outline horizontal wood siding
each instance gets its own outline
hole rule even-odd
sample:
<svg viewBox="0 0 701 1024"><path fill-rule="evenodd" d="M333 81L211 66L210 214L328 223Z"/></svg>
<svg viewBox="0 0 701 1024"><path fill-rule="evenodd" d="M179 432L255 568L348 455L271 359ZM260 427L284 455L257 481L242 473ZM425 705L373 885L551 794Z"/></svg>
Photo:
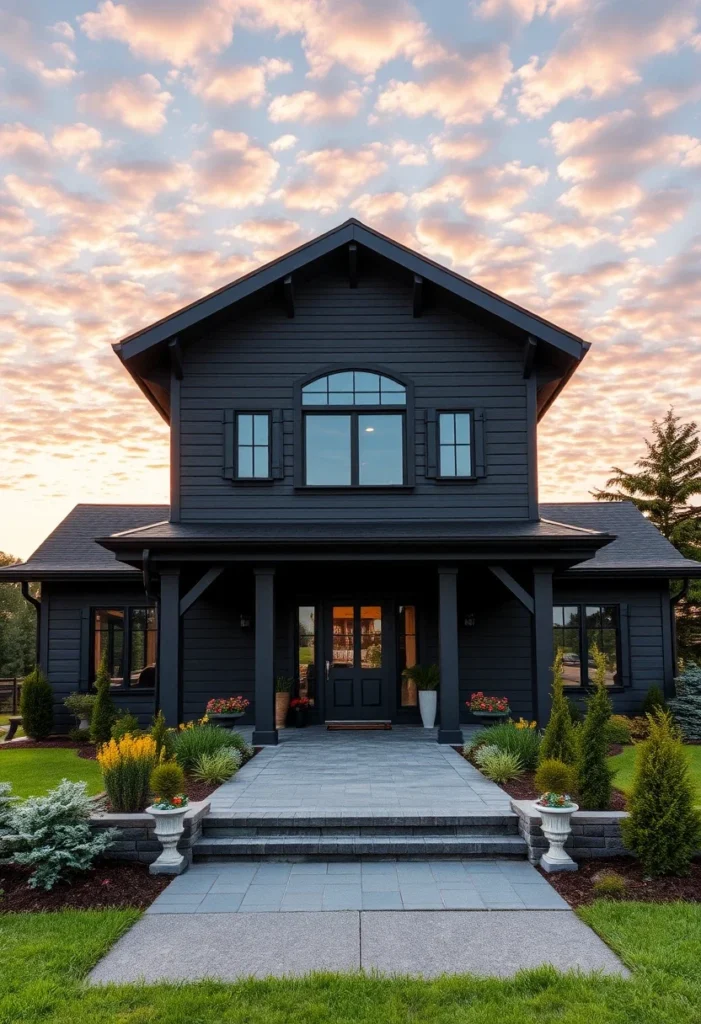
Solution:
<svg viewBox="0 0 701 1024"><path fill-rule="evenodd" d="M42 602L45 610L48 601L48 677L54 691L55 726L60 732L75 726L75 719L65 711L62 701L73 691L88 691L91 681L87 676L83 645L91 643L89 637L83 639L83 629L89 629L89 613L92 608L118 607L131 604L143 606L147 604L142 587L116 584L103 586L89 584L85 589L79 585L53 583L42 586ZM152 693L145 694L127 690L113 692L112 696L118 706L137 714L142 724L146 725L153 714L154 698Z"/></svg>
<svg viewBox="0 0 701 1024"><path fill-rule="evenodd" d="M625 713L638 712L645 693L652 685L664 689L666 676L671 672L671 645L664 624L663 616L669 614L666 582L653 582L617 583L613 581L602 581L598 584L583 581L582 583L554 583L554 602L558 604L574 603L607 604L627 603L629 616L630 686L621 691L611 693L616 712Z"/></svg>
<svg viewBox="0 0 701 1024"><path fill-rule="evenodd" d="M347 278L326 277L295 287L295 318L287 320L283 309L272 305L221 324L186 347L180 399L180 455L181 516L183 521L284 520L320 521L337 518L340 511L347 518L373 520L400 513L404 519L528 518L527 412L520 347L447 308L428 308L421 318L413 318L411 287L388 277L362 278L358 289L349 289ZM347 367L377 365L412 381L415 389L414 442L415 488L411 491L326 493L294 490L294 468L302 453L295 451L294 382L329 366ZM482 407L486 417L486 477L471 483L441 484L426 478L425 410L457 406ZM223 414L226 409L281 409L283 418L283 478L268 486L234 484L223 477Z"/></svg>

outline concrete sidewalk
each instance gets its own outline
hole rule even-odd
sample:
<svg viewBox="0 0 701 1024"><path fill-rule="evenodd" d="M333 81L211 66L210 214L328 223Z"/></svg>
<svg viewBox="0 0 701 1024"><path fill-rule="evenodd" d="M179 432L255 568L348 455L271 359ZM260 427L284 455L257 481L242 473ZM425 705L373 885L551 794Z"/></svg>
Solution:
<svg viewBox="0 0 701 1024"><path fill-rule="evenodd" d="M206 978L233 981L246 977L301 976L313 971L351 972L361 970L432 977L445 973L472 973L485 976L511 977L519 970L550 964L562 971L576 969L628 977L627 970L605 944L572 911L405 911L372 912L204 913L193 915L148 915L139 920L90 974L90 984L169 981L194 981Z"/></svg>

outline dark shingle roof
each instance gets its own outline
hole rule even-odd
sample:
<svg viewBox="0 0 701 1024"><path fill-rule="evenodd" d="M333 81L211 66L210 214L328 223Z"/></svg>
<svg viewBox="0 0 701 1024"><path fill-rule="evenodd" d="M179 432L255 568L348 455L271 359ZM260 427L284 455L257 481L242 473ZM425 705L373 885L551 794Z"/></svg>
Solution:
<svg viewBox="0 0 701 1024"><path fill-rule="evenodd" d="M701 575L701 563L685 558L631 502L588 502L584 503L540 503L540 513L543 518L594 530L606 532L615 536L615 541L597 551L593 558L575 567L570 571L578 573L602 571L615 572L634 571L638 576L649 572L661 575Z"/></svg>
<svg viewBox="0 0 701 1024"><path fill-rule="evenodd" d="M583 531L613 535L616 539L570 571L574 573L626 573L668 576L701 575L701 564L685 559L631 503L591 503L545 503L540 506L542 522L449 523L323 524L168 524L168 505L77 505L24 564L0 569L0 579L49 579L55 576L104 575L135 575L134 569L117 561L113 554L94 540L134 530L139 542L164 538L210 537L214 539L235 534L238 539L268 539L285 534L292 540L322 535L320 539L334 540L355 533L359 539L372 528L374 537L385 533L388 539L397 539L424 531L423 539L477 539L481 537L520 537L533 540L573 537Z"/></svg>
<svg viewBox="0 0 701 1024"><path fill-rule="evenodd" d="M111 573L135 575L132 567L116 561L114 554L94 542L96 537L140 526L144 526L167 518L169 514L169 505L153 505L77 504L24 564L0 569L0 578L19 577L27 578L26 569L31 569L36 579L60 573Z"/></svg>

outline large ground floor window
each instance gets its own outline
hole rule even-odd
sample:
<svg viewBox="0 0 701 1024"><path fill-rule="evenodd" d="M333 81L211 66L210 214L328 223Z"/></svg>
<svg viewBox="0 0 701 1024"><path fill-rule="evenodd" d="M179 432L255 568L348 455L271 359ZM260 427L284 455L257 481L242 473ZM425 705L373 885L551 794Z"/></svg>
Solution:
<svg viewBox="0 0 701 1024"><path fill-rule="evenodd" d="M586 686L592 682L595 666L593 651L596 647L605 654L607 662L606 685L612 686L620 685L620 624L619 607L615 605L554 605L553 610L553 644L555 650L562 650L565 686Z"/></svg>
<svg viewBox="0 0 701 1024"><path fill-rule="evenodd" d="M157 628L156 613L153 607L93 608L92 613L93 631L91 681L95 678L102 659L106 657L112 687L117 688L130 688L151 689L155 687L157 643Z"/></svg>

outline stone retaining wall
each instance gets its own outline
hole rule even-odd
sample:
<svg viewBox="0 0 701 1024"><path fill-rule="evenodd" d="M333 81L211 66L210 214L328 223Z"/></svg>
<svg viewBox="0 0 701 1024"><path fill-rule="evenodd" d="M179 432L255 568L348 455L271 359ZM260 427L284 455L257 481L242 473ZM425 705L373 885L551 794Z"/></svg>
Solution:
<svg viewBox="0 0 701 1024"><path fill-rule="evenodd" d="M575 861L593 858L618 856L626 853L621 836L620 822L628 816L626 811L578 811L571 816L572 832L565 846L567 852ZM522 800L511 800L511 808L518 816L518 828L528 847L528 858L533 863L537 863L548 847L548 841L544 838L541 828L542 819L535 809L532 801Z"/></svg>
<svg viewBox="0 0 701 1024"><path fill-rule="evenodd" d="M131 861L137 861L148 864L154 862L161 851L161 844L155 837L155 822L153 817L145 812L130 814L97 812L91 816L89 823L92 830L98 831L110 828L118 828L122 834L118 840L105 854L110 858ZM206 800L190 804L184 820L184 832L177 849L192 863L192 847L202 833L202 822L210 808L210 802Z"/></svg>

